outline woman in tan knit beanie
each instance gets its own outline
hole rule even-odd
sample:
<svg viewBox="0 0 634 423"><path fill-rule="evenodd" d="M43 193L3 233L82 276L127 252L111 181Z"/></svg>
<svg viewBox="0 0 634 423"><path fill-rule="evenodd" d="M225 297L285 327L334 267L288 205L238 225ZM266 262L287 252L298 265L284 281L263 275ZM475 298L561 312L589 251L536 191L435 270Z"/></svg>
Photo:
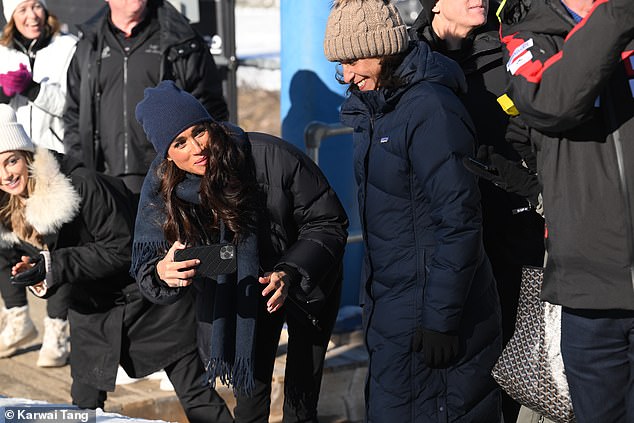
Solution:
<svg viewBox="0 0 634 423"><path fill-rule="evenodd" d="M323 49L329 61L339 62L338 80L349 85L349 96L341 107L342 123L354 128L354 164L365 250L363 292L365 341L370 356L366 390L366 418L368 422L500 422L500 391L489 373L501 351L500 307L494 279L482 242L479 194L476 178L462 165L462 158L474 153L474 128L468 114L455 94L465 89L464 75L455 62L431 50L425 42L409 42L404 24L395 7L387 0L336 0L328 19Z"/></svg>

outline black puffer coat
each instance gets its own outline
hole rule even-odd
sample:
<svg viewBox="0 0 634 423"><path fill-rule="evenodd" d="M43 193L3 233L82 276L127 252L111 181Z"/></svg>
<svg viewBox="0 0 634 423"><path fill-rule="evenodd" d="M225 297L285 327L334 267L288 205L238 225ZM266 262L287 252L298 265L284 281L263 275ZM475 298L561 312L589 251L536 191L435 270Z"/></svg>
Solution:
<svg viewBox="0 0 634 423"><path fill-rule="evenodd" d="M499 390L490 375L490 370L501 351L500 308L494 277L482 245L480 199L476 179L462 164L461 158L474 152L474 129L468 114L454 93L465 89L464 77L456 63L430 50L425 42L414 42L396 73L408 84L395 90L354 92L342 106L342 123L354 128L354 163L366 255L362 284L365 295L364 320L370 360L366 394L368 422L430 422L435 421L494 422L499 420ZM415 329L422 327L433 331L457 334L461 342L458 358L446 369L432 370L424 364L422 353L410 350Z"/></svg>
<svg viewBox="0 0 634 423"><path fill-rule="evenodd" d="M134 217L130 194L120 181L100 175L82 166L74 159L43 149L37 149L32 167L32 176L36 181L36 188L26 203L26 218L42 236L51 254L52 272L51 291L63 282L72 284L69 318L71 333L71 372L74 379L102 390L114 391L117 366L120 362L132 377L141 377L163 368L196 347L193 327L194 315L191 307L160 306L152 304L143 299L134 281L128 274ZM8 279L11 265L19 261L20 255L37 253L37 249L19 238L4 227L0 227L0 241L3 277Z"/></svg>
<svg viewBox="0 0 634 423"><path fill-rule="evenodd" d="M228 124L224 124L231 136L243 142L249 142L255 167L256 177L265 206L262 214L258 221L258 248L261 273L272 271L280 266L287 265L297 270L300 276L288 291L306 311L318 315L328 295L339 289L342 281L342 259L347 236L348 219L339 199L315 163L289 143L271 135L260 133L246 133L239 128ZM189 288L171 288L156 280L154 268L156 261L163 256L151 259L137 269L132 269L143 294L152 301L162 304L170 304L176 302L190 290ZM148 175L152 174L160 161L160 157L153 163ZM139 217L143 216L144 208L152 205L139 204ZM151 178L146 178L145 184L149 184Z"/></svg>

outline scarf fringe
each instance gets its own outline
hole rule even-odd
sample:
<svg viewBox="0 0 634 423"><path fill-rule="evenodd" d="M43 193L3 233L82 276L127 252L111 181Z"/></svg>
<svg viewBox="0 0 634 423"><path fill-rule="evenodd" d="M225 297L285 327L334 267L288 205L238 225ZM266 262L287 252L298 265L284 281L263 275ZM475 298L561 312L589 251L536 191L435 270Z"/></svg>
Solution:
<svg viewBox="0 0 634 423"><path fill-rule="evenodd" d="M253 363L251 359L241 358L237 358L233 364L218 358L211 358L207 366L207 371L206 375L208 384L215 389L217 377L225 385L233 387L234 393L242 394L250 397L255 389L255 385Z"/></svg>

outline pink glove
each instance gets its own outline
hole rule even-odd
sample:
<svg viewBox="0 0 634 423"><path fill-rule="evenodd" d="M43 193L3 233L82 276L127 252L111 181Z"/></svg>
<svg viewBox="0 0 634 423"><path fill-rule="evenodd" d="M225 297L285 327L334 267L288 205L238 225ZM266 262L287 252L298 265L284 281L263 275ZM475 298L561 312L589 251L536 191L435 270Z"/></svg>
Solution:
<svg viewBox="0 0 634 423"><path fill-rule="evenodd" d="M12 97L16 94L22 93L30 84L32 80L32 74L22 62L17 71L10 71L4 74L0 74L0 84L2 87L3 91L6 96Z"/></svg>

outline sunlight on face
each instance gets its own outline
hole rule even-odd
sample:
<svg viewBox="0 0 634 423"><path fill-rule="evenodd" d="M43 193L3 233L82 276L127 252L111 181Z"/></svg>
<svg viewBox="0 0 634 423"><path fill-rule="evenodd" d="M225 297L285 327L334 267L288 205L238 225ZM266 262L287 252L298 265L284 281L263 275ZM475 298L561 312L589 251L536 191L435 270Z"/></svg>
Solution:
<svg viewBox="0 0 634 423"><path fill-rule="evenodd" d="M205 125L199 124L190 127L179 134L170 145L167 154L167 159L173 162L179 169L197 175L204 175L208 160L206 147L209 145L210 135Z"/></svg>
<svg viewBox="0 0 634 423"><path fill-rule="evenodd" d="M348 84L354 84L362 91L367 91L376 90L378 87L378 83L381 70L381 58L365 58L352 61L342 62L341 65L343 72L344 81Z"/></svg>
<svg viewBox="0 0 634 423"><path fill-rule="evenodd" d="M44 8L39 1L28 0L18 4L12 16L17 30L27 39L31 40L39 38L43 33L46 17L46 13Z"/></svg>
<svg viewBox="0 0 634 423"><path fill-rule="evenodd" d="M23 151L16 150L14 151L8 151L0 154L0 178L1 184L0 189L5 192L11 195L20 196L24 195L26 191L29 176L28 167L25 154Z"/></svg>
<svg viewBox="0 0 634 423"><path fill-rule="evenodd" d="M432 10L434 13L432 24L435 30L442 28L439 35L450 35L462 38L466 37L475 29L486 24L489 4L489 0L438 0Z"/></svg>
<svg viewBox="0 0 634 423"><path fill-rule="evenodd" d="M145 11L147 4L147 0L107 0L111 11L112 15L123 18L133 18L137 19L141 17Z"/></svg>

